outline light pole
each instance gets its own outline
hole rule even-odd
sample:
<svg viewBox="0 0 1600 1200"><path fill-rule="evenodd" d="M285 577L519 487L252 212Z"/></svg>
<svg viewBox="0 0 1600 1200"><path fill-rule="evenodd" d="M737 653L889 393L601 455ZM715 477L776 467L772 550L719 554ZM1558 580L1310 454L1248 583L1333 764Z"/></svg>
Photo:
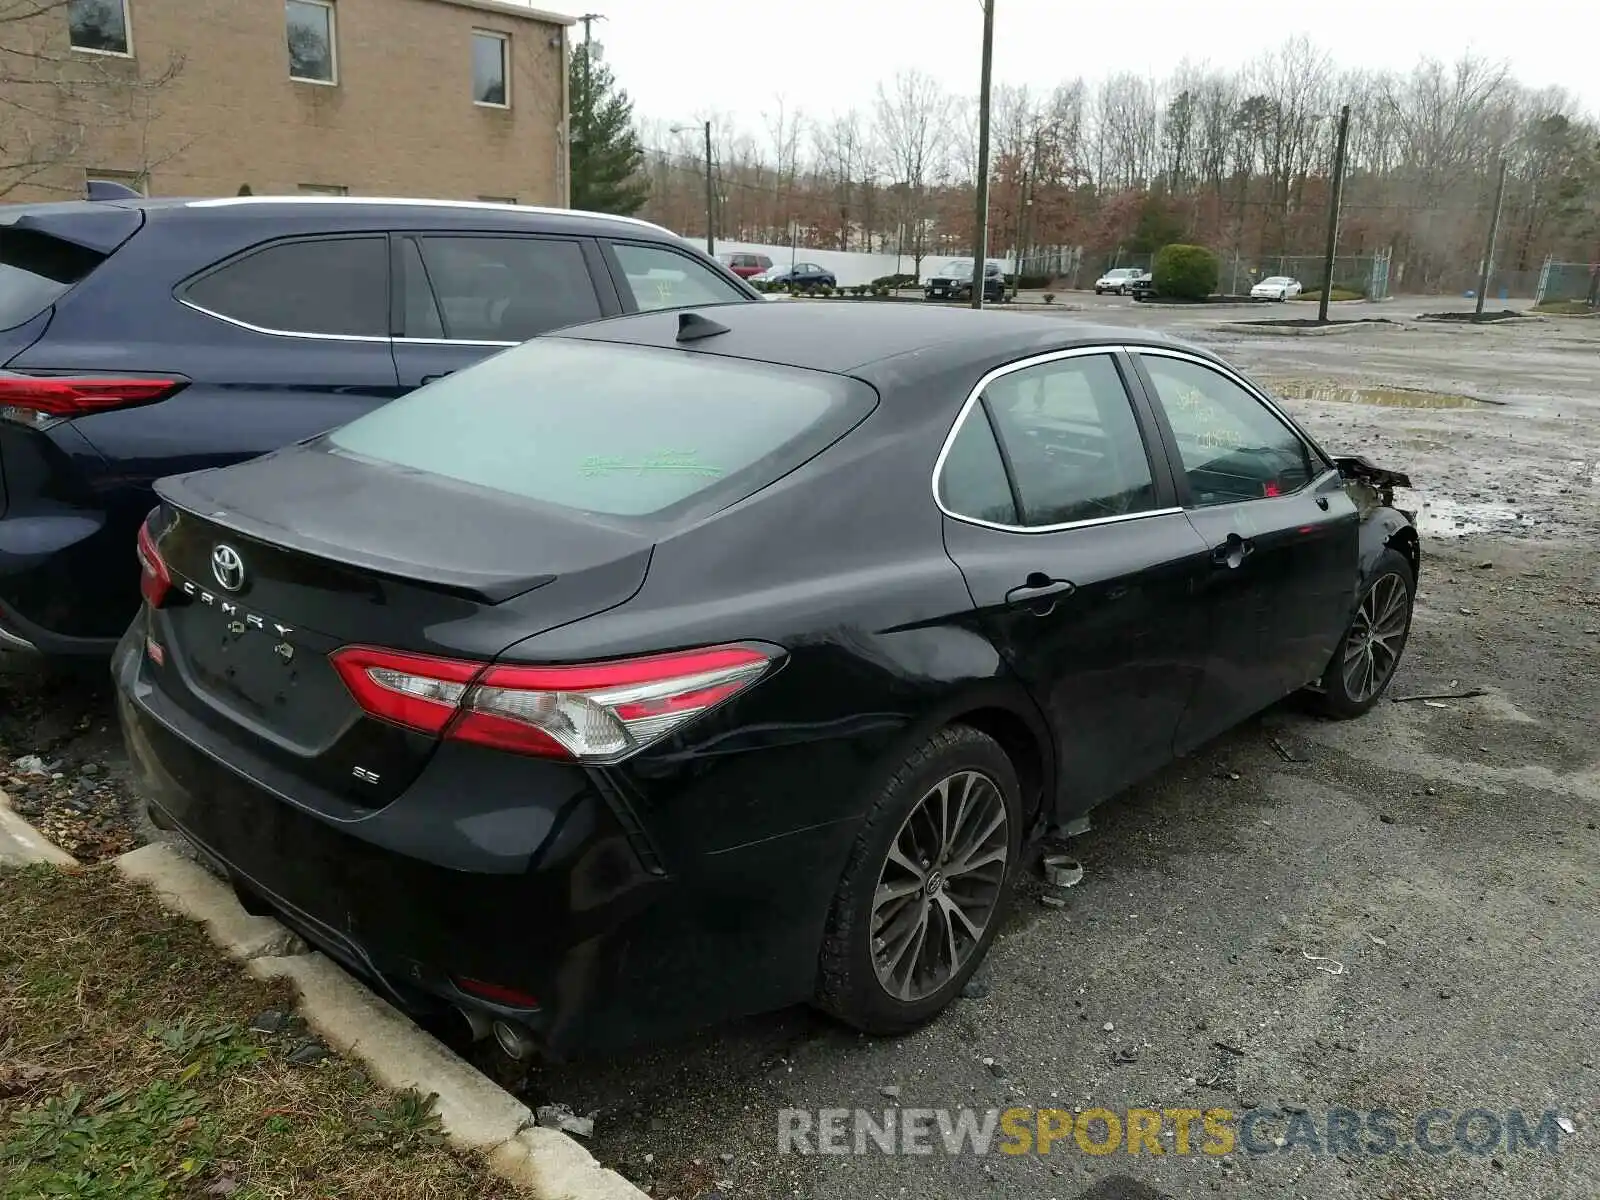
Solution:
<svg viewBox="0 0 1600 1200"><path fill-rule="evenodd" d="M988 221L990 130L990 105L994 10L995 0L983 0L984 14L978 118L979 122L978 158L976 187L975 246L971 308L982 309L984 299L988 245Z"/></svg>
<svg viewBox="0 0 1600 1200"><path fill-rule="evenodd" d="M705 166L705 193L707 226L706 239L707 251L711 256L715 254L714 223L715 196L713 176L712 141L712 124L710 120L703 122ZM687 132L693 127L687 126L671 126L668 131L674 134Z"/></svg>

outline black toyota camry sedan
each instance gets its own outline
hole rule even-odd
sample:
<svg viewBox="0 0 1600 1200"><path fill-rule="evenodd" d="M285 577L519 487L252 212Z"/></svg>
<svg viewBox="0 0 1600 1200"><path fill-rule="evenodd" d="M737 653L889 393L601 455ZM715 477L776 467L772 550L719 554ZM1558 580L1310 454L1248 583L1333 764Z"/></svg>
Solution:
<svg viewBox="0 0 1600 1200"><path fill-rule="evenodd" d="M412 1012L458 1012L515 1054L595 1051L804 1000L872 1033L903 1031L939 1012L959 991L994 939L1028 843L1257 711L1306 688L1334 716L1364 712L1388 686L1408 635L1420 546L1411 518L1390 505L1405 476L1326 452L1241 374L1206 352L1141 332L1081 326L1059 318L892 306L748 306L621 317L541 337L429 385L330 433L250 462L167 479L139 542L145 606L115 656L124 728L157 822L180 830L227 874L248 906L274 913Z"/></svg>

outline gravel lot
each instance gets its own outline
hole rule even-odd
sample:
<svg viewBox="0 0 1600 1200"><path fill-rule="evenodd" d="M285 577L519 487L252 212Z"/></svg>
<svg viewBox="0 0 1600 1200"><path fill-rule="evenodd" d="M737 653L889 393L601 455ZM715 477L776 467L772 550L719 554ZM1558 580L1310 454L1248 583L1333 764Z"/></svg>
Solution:
<svg viewBox="0 0 1600 1200"><path fill-rule="evenodd" d="M531 1098L599 1112L592 1150L659 1196L1049 1197L1148 1200L1166 1196L1451 1198L1474 1192L1539 1200L1600 1195L1599 971L1600 767L1594 744L1600 689L1600 322L1574 318L1470 326L1414 323L1416 313L1460 306L1436 301L1340 306L1337 316L1385 316L1401 322L1330 337L1269 336L1233 322L1277 311L1164 309L1074 295L1062 317L1165 326L1214 347L1262 379L1326 396L1348 386L1420 387L1494 403L1458 408L1385 407L1325 398L1286 401L1330 447L1411 471L1424 534L1424 562L1414 636L1392 696L1483 690L1476 698L1388 703L1358 723L1325 723L1282 705L1103 808L1069 850L1087 869L1083 883L1045 902L1037 883L1023 896L974 993L929 1027L899 1042L863 1040L801 1009L750 1020L639 1057L542 1068L521 1083ZM1341 1156L1272 1145L1288 1118L1260 1124L1271 1153L1088 1156L1067 1138L1048 1156L779 1155L779 1109L1009 1107L1303 1109L1321 1130L1329 1107L1394 1110L1407 1143L1412 1119L1427 1109L1543 1112L1553 1108L1574 1124L1557 1151ZM107 687L95 679L45 684L29 673L0 677L0 784L26 814L86 858L114 852L142 833L126 813ZM31 753L61 778L31 775L13 760Z"/></svg>

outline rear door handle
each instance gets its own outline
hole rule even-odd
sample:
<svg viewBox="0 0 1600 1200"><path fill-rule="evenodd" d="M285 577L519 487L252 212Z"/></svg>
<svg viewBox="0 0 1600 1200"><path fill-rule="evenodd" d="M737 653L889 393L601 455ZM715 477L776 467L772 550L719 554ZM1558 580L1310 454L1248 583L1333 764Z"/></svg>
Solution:
<svg viewBox="0 0 1600 1200"><path fill-rule="evenodd" d="M1070 581L1050 578L1038 572L1030 574L1023 585L1010 589L1005 595L1006 604L1017 606L1038 605L1040 601L1052 602L1056 599L1068 595L1075 590L1075 585ZM1045 612L1053 605L1046 604L1041 606Z"/></svg>
<svg viewBox="0 0 1600 1200"><path fill-rule="evenodd" d="M1225 541L1212 549L1211 558L1214 565L1230 569L1238 569L1248 556L1254 552L1255 545L1252 539L1242 537L1236 533L1230 533Z"/></svg>

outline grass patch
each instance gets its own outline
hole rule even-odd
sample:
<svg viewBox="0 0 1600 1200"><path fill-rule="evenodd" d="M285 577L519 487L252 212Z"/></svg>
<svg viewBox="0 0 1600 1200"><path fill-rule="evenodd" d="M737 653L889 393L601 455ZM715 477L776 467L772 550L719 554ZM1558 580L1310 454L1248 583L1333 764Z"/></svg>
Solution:
<svg viewBox="0 0 1600 1200"><path fill-rule="evenodd" d="M246 1200L362 1196L392 1200L441 1200L446 1197L511 1198L518 1193L488 1174L480 1160L447 1148L429 1097L386 1091L346 1059L322 1057L302 1022L292 1016L293 992L287 983L254 981L212 945L198 925L163 911L149 894L102 867L72 871L36 867L0 871L0 1199L60 1196L86 1200L184 1200L218 1197Z"/></svg>
<svg viewBox="0 0 1600 1200"><path fill-rule="evenodd" d="M1533 311L1538 313L1554 315L1581 316L1594 315L1600 311L1583 300L1577 299L1550 301L1533 306Z"/></svg>
<svg viewBox="0 0 1600 1200"><path fill-rule="evenodd" d="M1330 294L1330 302L1353 301L1364 299L1364 293L1354 290L1335 287ZM1321 289L1301 292L1295 299L1302 301L1321 301Z"/></svg>

